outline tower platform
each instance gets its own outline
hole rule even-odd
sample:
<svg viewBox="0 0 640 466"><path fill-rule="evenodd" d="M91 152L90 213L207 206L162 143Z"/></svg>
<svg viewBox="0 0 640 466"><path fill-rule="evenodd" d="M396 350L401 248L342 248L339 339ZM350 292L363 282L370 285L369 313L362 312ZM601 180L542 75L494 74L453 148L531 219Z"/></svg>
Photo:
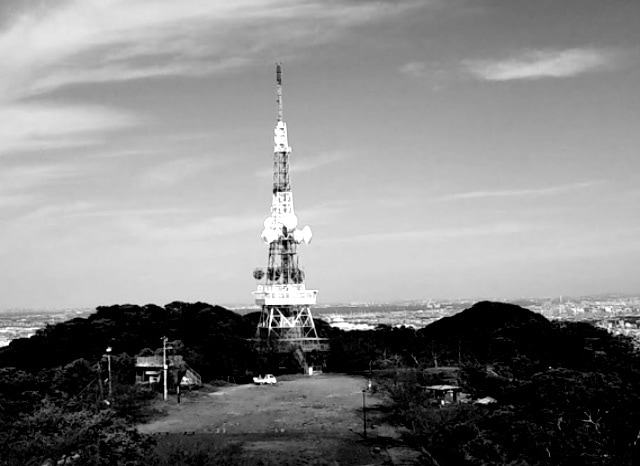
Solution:
<svg viewBox="0 0 640 466"><path fill-rule="evenodd" d="M316 303L317 294L317 290L306 290L305 284L295 284L277 285L258 285L257 290L253 294L256 304L261 305L312 305Z"/></svg>

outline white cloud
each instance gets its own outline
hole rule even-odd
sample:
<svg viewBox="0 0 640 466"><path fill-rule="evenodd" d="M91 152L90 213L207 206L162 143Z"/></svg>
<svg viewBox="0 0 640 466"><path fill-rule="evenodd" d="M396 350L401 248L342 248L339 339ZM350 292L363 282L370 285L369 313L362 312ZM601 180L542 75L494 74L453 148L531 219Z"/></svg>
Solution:
<svg viewBox="0 0 640 466"><path fill-rule="evenodd" d="M589 48L575 48L563 50L542 50L527 52L521 55L502 60L468 60L462 63L468 72L480 79L491 81L503 81L523 79L528 80L549 77L568 77L592 71L601 70L611 66L615 58L613 53L601 49Z"/></svg>
<svg viewBox="0 0 640 466"><path fill-rule="evenodd" d="M164 216L193 215L195 210L180 208L142 208L138 209L100 208L95 204L92 209L86 209L67 212L67 216L74 217L100 217L109 218L118 217L122 218L129 217L145 217Z"/></svg>
<svg viewBox="0 0 640 466"><path fill-rule="evenodd" d="M30 193L33 189L43 185L63 181L67 181L81 174L80 170L76 167L68 165L46 165L40 164L31 166L27 165L3 168L0 172L0 193L4 192L13 193Z"/></svg>
<svg viewBox="0 0 640 466"><path fill-rule="evenodd" d="M335 222L346 212L354 208L354 202L346 200L344 201L332 201L314 205L306 206L300 208L296 208L296 215L298 216L300 224L298 228L300 228L304 225L308 224L312 227L315 225L325 224Z"/></svg>
<svg viewBox="0 0 640 466"><path fill-rule="evenodd" d="M134 147L135 148L117 149L95 150L91 154L91 158L102 159L110 159L129 158L138 157L151 156L166 152L166 148L154 148L154 149Z"/></svg>
<svg viewBox="0 0 640 466"><path fill-rule="evenodd" d="M30 224L38 226L47 223L51 224L59 220L66 222L72 219L80 219L82 223L86 223L86 218L103 219L112 227L122 224L128 224L131 218L138 219L148 219L139 221L147 222L149 218L170 216L174 221L178 216L193 215L194 211L180 208L147 208L125 209L117 207L111 207L94 201L79 200L75 201L55 204L40 207L19 218L17 224Z"/></svg>
<svg viewBox="0 0 640 466"><path fill-rule="evenodd" d="M141 182L144 186L165 188L187 180L200 174L204 173L209 169L224 162L220 159L215 160L207 159L188 158L184 157L179 159L171 160L161 163L155 163L149 170L142 174Z"/></svg>
<svg viewBox="0 0 640 466"><path fill-rule="evenodd" d="M513 197L536 196L551 195L588 188L602 184L602 181L588 181L586 182L573 183L564 185L541 188L516 189L512 190L487 190L459 193L443 196L437 199L439 201L451 201L469 199L496 198L499 197Z"/></svg>
<svg viewBox="0 0 640 466"><path fill-rule="evenodd" d="M311 171L323 166L337 164L351 157L351 155L345 152L341 152L331 152L321 153L311 157L306 157L301 160L294 160L291 166L292 173L298 173Z"/></svg>
<svg viewBox="0 0 640 466"><path fill-rule="evenodd" d="M95 133L102 131L112 130L137 124L139 120L129 113L100 106L67 105L50 103L17 103L0 106L0 154L8 152L42 149L51 149L94 144L100 142Z"/></svg>
<svg viewBox="0 0 640 466"><path fill-rule="evenodd" d="M165 242L185 242L203 240L211 240L218 237L233 235L245 231L253 229L259 234L262 221L259 217L250 216L222 216L190 221L186 219L177 222L172 217L166 221L161 221L135 216L127 216L120 219L120 225L129 235L142 240Z"/></svg>
<svg viewBox="0 0 640 466"><path fill-rule="evenodd" d="M28 164L17 166L0 167L0 210L14 210L22 218L26 218L35 212L30 210L34 206L50 199L46 192L47 187L56 186L62 183L72 183L77 179L82 177L86 172L83 168L67 164Z"/></svg>
<svg viewBox="0 0 640 466"><path fill-rule="evenodd" d="M466 227L442 229L416 230L364 234L355 236L349 236L348 241L394 241L417 240L444 240L468 237L487 236L507 235L523 233L542 229L542 227L522 224L508 223L502 223L500 224L483 225L472 227ZM336 242L347 241L346 239L335 239Z"/></svg>
<svg viewBox="0 0 640 466"><path fill-rule="evenodd" d="M321 153L311 156L306 156L302 159L300 161L294 152L290 158L290 173L295 174L312 171L325 166L339 163L352 157L352 155L346 152L338 151L335 152L329 152ZM266 177L270 177L273 173L273 168L265 168L255 172L256 176L263 178Z"/></svg>
<svg viewBox="0 0 640 466"><path fill-rule="evenodd" d="M28 225L40 229L45 225L51 225L63 218L74 216L78 214L90 211L95 206L91 203L86 201L76 201L68 203L50 205L40 207L24 215L14 222L14 227L23 227Z"/></svg>
<svg viewBox="0 0 640 466"><path fill-rule="evenodd" d="M405 75L416 78L422 78L428 76L430 72L427 66L424 62L415 61L407 63L401 67L400 66L399 72Z"/></svg>
<svg viewBox="0 0 640 466"><path fill-rule="evenodd" d="M61 100L39 103L33 99L62 87L80 84L114 82L168 76L197 76L215 74L244 66L249 62L282 59L309 45L331 41L351 27L380 19L422 3L417 0L406 1L400 5L391 3L309 0L237 0L230 2L203 0L45 0L29 11L3 20L0 32L0 53L4 69L0 76L0 120L4 122L0 130L0 152L19 151L93 145L101 142L100 134L105 131L131 126L139 121L130 113L94 106L65 105Z"/></svg>
<svg viewBox="0 0 640 466"><path fill-rule="evenodd" d="M32 93L46 92L66 85L78 83L98 83L103 82L126 81L140 79L180 75L185 76L197 76L208 75L240 67L248 61L242 58L234 58L236 59L220 60L214 63L174 63L147 65L137 64L109 64L92 69L68 70L61 70L52 75L34 80L32 87Z"/></svg>
<svg viewBox="0 0 640 466"><path fill-rule="evenodd" d="M382 18L420 3L415 1L403 2L403 5L373 2L350 2L310 0L237 0L233 2L194 0L69 0L64 2L52 1L38 13L16 18L0 35L0 51L5 69L12 71L0 76L0 99L8 96L31 95L75 83L129 80L153 76L204 74L241 66L250 60L287 55L291 50L310 44L329 41L349 27Z"/></svg>
<svg viewBox="0 0 640 466"><path fill-rule="evenodd" d="M15 195L11 194L6 194L0 191L0 209L10 208L14 208L25 204L31 202L32 198L30 195L26 194Z"/></svg>
<svg viewBox="0 0 640 466"><path fill-rule="evenodd" d="M413 61L405 64L398 69L399 73L409 78L421 81L427 83L433 91L440 91L445 88L447 84L451 82L455 77L437 62L431 62L427 63L422 61Z"/></svg>

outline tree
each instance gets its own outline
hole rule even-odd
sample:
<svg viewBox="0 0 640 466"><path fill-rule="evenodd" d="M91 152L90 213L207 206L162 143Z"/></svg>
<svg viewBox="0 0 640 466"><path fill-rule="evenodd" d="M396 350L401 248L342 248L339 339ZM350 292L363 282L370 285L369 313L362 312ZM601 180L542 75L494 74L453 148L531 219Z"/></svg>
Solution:
<svg viewBox="0 0 640 466"><path fill-rule="evenodd" d="M113 410L68 410L64 407L45 401L34 413L22 416L19 420L9 425L4 425L0 434L0 451L2 451L1 466L22 466L50 464L80 464L88 466L125 465L147 464L145 459L152 453L153 442L151 438L138 433L136 429L115 416Z"/></svg>

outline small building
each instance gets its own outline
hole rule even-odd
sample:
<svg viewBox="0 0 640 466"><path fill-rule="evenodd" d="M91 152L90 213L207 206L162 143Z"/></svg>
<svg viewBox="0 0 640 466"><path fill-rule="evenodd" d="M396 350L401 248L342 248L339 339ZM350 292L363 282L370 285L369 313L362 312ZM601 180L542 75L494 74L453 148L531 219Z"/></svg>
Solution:
<svg viewBox="0 0 640 466"><path fill-rule="evenodd" d="M163 357L160 355L152 356L137 356L135 365L136 375L136 383L145 384L150 384L162 382L163 366ZM168 355L166 359L169 373L175 377L174 380L180 377L180 385L197 386L202 384L200 375L188 365L180 355Z"/></svg>
<svg viewBox="0 0 640 466"><path fill-rule="evenodd" d="M453 404L458 402L459 395L461 391L461 387L454 385L450 385L443 384L439 385L435 385L425 386L424 389L431 394L433 398L439 401L441 405L449 404Z"/></svg>

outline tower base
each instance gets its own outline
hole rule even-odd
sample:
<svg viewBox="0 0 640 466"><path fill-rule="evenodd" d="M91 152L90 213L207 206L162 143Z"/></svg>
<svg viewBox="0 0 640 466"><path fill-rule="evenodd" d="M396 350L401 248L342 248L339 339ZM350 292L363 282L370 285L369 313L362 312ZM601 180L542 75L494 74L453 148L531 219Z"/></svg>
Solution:
<svg viewBox="0 0 640 466"><path fill-rule="evenodd" d="M318 338L313 341L303 341L269 340L253 339L253 349L257 365L256 369L260 374L271 373L276 374L301 372L307 375L318 372L324 372L327 368L329 344L327 339Z"/></svg>
<svg viewBox="0 0 640 466"><path fill-rule="evenodd" d="M303 352L318 351L329 351L328 339L318 338L314 323L309 306L304 304L302 305L263 305L259 323L256 332L256 338L263 341L267 341L274 346L278 352L290 352L300 348Z"/></svg>

